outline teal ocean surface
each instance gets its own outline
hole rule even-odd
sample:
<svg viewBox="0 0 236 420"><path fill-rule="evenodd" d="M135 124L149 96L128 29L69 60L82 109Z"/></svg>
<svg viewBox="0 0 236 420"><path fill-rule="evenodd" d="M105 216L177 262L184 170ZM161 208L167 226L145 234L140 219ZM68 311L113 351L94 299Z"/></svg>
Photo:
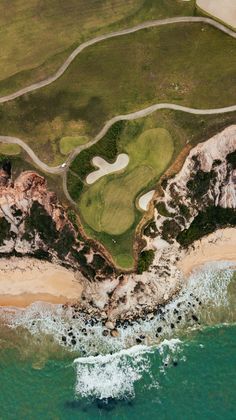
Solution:
<svg viewBox="0 0 236 420"><path fill-rule="evenodd" d="M118 339L103 337L100 325L84 325L82 319L71 320L69 312L65 314L60 306L53 307L49 305L35 304L25 311L2 311L0 315L0 419L101 419L236 419L236 276L230 264L224 263L209 265L191 277L187 289L159 315L151 321L132 325L121 331ZM67 348L62 342L62 335L71 328L76 339L76 346ZM137 344L136 339L141 333L144 337L141 344Z"/></svg>

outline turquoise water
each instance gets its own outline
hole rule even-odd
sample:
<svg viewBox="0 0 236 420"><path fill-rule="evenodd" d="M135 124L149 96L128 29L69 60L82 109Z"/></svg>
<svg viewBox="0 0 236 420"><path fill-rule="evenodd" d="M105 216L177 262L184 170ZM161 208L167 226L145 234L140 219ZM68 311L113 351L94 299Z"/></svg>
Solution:
<svg viewBox="0 0 236 420"><path fill-rule="evenodd" d="M163 336L153 339L156 328L155 320L138 327L134 326L116 341L102 341L98 328L91 331L91 337L81 337L78 348L74 353L58 344L55 331L62 330L63 321L57 312L57 323L53 312L54 325L50 320L49 308L41 310L38 305L26 315L18 315L22 320L15 329L2 325L0 339L0 419L78 419L82 420L99 419L236 419L236 279L231 270L213 267L195 275L187 293L176 300L176 304L189 301L196 298L201 299L202 304L194 309L200 323L190 323L189 309L181 309L182 317L186 316L186 321L173 331L163 327ZM142 345L135 345L132 335L136 336L137 328L141 328L146 337ZM100 355L93 356L93 339L97 344ZM169 312L174 308L170 305Z"/></svg>

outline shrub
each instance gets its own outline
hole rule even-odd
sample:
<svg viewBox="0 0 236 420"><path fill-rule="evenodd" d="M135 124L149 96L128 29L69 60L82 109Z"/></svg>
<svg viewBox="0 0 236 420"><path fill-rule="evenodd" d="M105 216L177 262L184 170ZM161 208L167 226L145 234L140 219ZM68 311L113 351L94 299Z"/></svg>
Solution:
<svg viewBox="0 0 236 420"><path fill-rule="evenodd" d="M10 225L8 221L3 217L4 218L0 218L0 245L3 245L4 241L10 238Z"/></svg>
<svg viewBox="0 0 236 420"><path fill-rule="evenodd" d="M206 194L209 189L210 183L212 179L213 179L215 175L213 171L209 172L205 172L201 170L199 170L194 176L194 177L187 182L187 188L191 191L193 195L196 199L200 199L204 194Z"/></svg>
<svg viewBox="0 0 236 420"><path fill-rule="evenodd" d="M155 254L153 250L145 250L140 253L138 261L137 273L140 274L141 274L145 271L147 271L149 267L152 263L154 259L154 256Z"/></svg>
<svg viewBox="0 0 236 420"><path fill-rule="evenodd" d="M226 160L227 158L227 162L231 164L233 169L236 169L236 151L233 152L227 155Z"/></svg>
<svg viewBox="0 0 236 420"><path fill-rule="evenodd" d="M157 210L159 214L165 217L172 217L172 215L166 208L166 206L164 202L158 202L155 207L156 207Z"/></svg>
<svg viewBox="0 0 236 420"><path fill-rule="evenodd" d="M191 224L189 228L179 233L176 239L183 246L187 246L191 244L191 243L205 235L213 232L217 229L229 225L236 226L236 213L234 209L227 209L220 207L211 206L204 211L199 213L196 217Z"/></svg>

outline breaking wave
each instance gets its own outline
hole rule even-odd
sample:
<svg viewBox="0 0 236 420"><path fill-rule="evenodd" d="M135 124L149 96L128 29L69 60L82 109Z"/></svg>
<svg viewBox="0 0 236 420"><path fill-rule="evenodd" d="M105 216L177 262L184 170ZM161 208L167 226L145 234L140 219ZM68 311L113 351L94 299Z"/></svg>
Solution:
<svg viewBox="0 0 236 420"><path fill-rule="evenodd" d="M116 399L135 397L135 388L140 380L145 375L149 376L149 382L158 387L158 378L150 378L152 370L150 364L154 358L159 367L159 374L165 373L165 369L172 363L174 355L182 351L182 342L186 332L223 322L236 322L236 289L233 290L233 298L229 293L229 287L233 276L235 264L227 262L205 264L201 270L197 270L190 276L186 288L151 320L134 323L123 328L118 328L119 334L117 338L102 336L103 328L99 323L94 325L86 323L82 316L73 319L73 313L71 308L64 309L61 305L55 305L36 303L25 310L9 310L0 311L0 318L5 320L10 328L25 328L35 336L40 334L51 335L61 345L76 352L78 356L73 362L76 373L75 393L78 397L91 397L101 399L117 398ZM66 344L61 338L73 333L75 345L71 346L71 340L67 339ZM140 335L144 337L138 346L137 339Z"/></svg>

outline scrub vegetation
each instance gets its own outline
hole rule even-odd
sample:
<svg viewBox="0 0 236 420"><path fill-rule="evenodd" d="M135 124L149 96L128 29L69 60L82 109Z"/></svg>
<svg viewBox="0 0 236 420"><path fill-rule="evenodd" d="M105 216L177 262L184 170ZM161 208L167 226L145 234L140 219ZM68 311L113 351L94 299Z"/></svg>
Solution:
<svg viewBox="0 0 236 420"><path fill-rule="evenodd" d="M188 246L196 240L200 239L204 235L209 234L213 232L217 229L226 227L227 226L236 226L236 213L234 209L229 208L215 207L211 206L205 212L200 212L196 218L194 219L189 228L181 232L177 237L178 242L183 246Z"/></svg>

